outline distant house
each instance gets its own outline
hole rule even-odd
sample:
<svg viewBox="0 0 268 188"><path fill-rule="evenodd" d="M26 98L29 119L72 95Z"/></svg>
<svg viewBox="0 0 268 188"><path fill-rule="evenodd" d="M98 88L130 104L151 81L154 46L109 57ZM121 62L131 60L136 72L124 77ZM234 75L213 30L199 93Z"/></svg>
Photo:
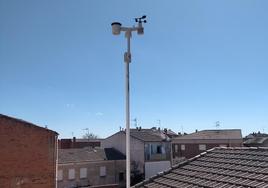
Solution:
<svg viewBox="0 0 268 188"><path fill-rule="evenodd" d="M249 135L245 137L244 142L243 141L244 146L251 147L268 147L268 134L257 132L259 133L255 133L249 134Z"/></svg>
<svg viewBox="0 0 268 188"><path fill-rule="evenodd" d="M74 137L71 139L59 139L58 143L59 145L59 149L66 149L75 148L92 147L100 147L101 143L101 141L104 139L81 139Z"/></svg>
<svg viewBox="0 0 268 188"><path fill-rule="evenodd" d="M58 188L65 188L86 187L90 186L99 187L107 187L107 185L113 185L112 187L125 187L125 155L114 149L110 148L103 149L97 148L85 147L87 148L65 149L59 149L58 154L58 172L57 176Z"/></svg>
<svg viewBox="0 0 268 188"><path fill-rule="evenodd" d="M53 131L33 124L20 119L15 118L0 114L0 188L56 188L56 171L57 149L57 141L58 133Z"/></svg>
<svg viewBox="0 0 268 188"><path fill-rule="evenodd" d="M157 174L153 177L133 186L133 188L155 188L176 187L207 188L216 188L214 187L223 188L268 188L268 162L267 158L268 154L268 149L252 148L214 148L191 159L183 162L173 167L167 171Z"/></svg>
<svg viewBox="0 0 268 188"><path fill-rule="evenodd" d="M130 155L132 174L139 173L144 174L146 178L151 176L156 173L164 170L170 168L171 164L171 158L170 154L171 150L171 142L170 138L166 133L166 131L154 128L150 129L144 129L139 128L135 129L130 129ZM115 148L125 154L126 154L126 136L125 131L120 131L102 141L102 147L107 148Z"/></svg>
<svg viewBox="0 0 268 188"><path fill-rule="evenodd" d="M172 140L172 152L173 162L176 163L177 161L181 161L182 159L194 157L200 153L212 148L221 146L230 147L237 147L242 146L243 141L241 131L240 129L220 129L216 130L207 130L197 131L193 133L174 138Z"/></svg>

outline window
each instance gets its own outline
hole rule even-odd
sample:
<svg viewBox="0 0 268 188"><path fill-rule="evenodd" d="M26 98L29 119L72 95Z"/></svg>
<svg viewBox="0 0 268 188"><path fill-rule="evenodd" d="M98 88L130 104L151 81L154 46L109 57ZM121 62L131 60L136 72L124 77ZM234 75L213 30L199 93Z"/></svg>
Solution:
<svg viewBox="0 0 268 188"><path fill-rule="evenodd" d="M69 169L68 174L68 179L70 180L75 179L75 169Z"/></svg>
<svg viewBox="0 0 268 188"><path fill-rule="evenodd" d="M80 179L85 178L87 178L87 168L80 168Z"/></svg>
<svg viewBox="0 0 268 188"><path fill-rule="evenodd" d="M101 167L100 168L100 177L105 177L106 175L106 168L107 167L103 166Z"/></svg>
<svg viewBox="0 0 268 188"><path fill-rule="evenodd" d="M163 148L161 146L157 146L157 154L161 154L162 152L161 148Z"/></svg>
<svg viewBox="0 0 268 188"><path fill-rule="evenodd" d="M183 150L185 150L185 145L183 143L181 146L181 150L185 151Z"/></svg>
<svg viewBox="0 0 268 188"><path fill-rule="evenodd" d="M206 145L204 144L199 144L199 150L202 151L206 150Z"/></svg>
<svg viewBox="0 0 268 188"><path fill-rule="evenodd" d="M124 174L125 173L121 172L119 174L119 181L123 181L124 179Z"/></svg>
<svg viewBox="0 0 268 188"><path fill-rule="evenodd" d="M63 180L63 170L58 170L57 173L57 180L59 181Z"/></svg>
<svg viewBox="0 0 268 188"><path fill-rule="evenodd" d="M175 144L175 151L177 154L178 150L178 146L179 145Z"/></svg>
<svg viewBox="0 0 268 188"><path fill-rule="evenodd" d="M151 144L151 154L157 154L158 149L157 145L153 144Z"/></svg>

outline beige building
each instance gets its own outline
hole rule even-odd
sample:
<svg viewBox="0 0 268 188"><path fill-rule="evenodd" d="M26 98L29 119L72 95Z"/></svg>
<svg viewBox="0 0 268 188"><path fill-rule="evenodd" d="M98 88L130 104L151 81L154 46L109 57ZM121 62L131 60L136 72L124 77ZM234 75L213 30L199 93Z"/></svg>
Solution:
<svg viewBox="0 0 268 188"><path fill-rule="evenodd" d="M171 156L170 158L171 144L170 137L166 133L167 131L162 130L154 128L150 129L130 129L130 155L132 175L135 176L134 173L138 171L140 173L145 177L143 178L148 178L157 173L165 170L171 167ZM125 131L119 131L113 135L103 140L101 144L102 148L114 148L125 154L126 152L126 136Z"/></svg>
<svg viewBox="0 0 268 188"><path fill-rule="evenodd" d="M59 158L58 163L57 182L58 188L83 187L96 186L111 185L117 185L117 187L125 187L125 155L112 148L100 149L102 148L95 148L85 147L87 148L67 149L59 149L58 158Z"/></svg>

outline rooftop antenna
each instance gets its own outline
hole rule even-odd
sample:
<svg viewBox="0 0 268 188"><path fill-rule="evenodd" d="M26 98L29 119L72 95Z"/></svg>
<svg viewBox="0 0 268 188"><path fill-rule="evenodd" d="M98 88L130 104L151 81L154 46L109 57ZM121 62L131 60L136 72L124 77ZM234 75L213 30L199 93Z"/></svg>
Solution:
<svg viewBox="0 0 268 188"><path fill-rule="evenodd" d="M215 127L218 128L220 127L220 121L216 121L215 123Z"/></svg>
<svg viewBox="0 0 268 188"><path fill-rule="evenodd" d="M137 118L134 118L132 121L134 122L135 127L136 129L138 125L137 121Z"/></svg>
<svg viewBox="0 0 268 188"><path fill-rule="evenodd" d="M159 119L158 118L157 123L158 127L161 127L161 120Z"/></svg>
<svg viewBox="0 0 268 188"><path fill-rule="evenodd" d="M82 129L86 131L86 135L89 143L89 128L84 128L86 129Z"/></svg>

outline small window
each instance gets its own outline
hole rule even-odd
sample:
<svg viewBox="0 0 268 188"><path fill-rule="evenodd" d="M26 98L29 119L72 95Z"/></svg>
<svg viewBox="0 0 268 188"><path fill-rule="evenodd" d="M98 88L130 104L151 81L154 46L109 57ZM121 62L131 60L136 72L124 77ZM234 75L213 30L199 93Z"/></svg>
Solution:
<svg viewBox="0 0 268 188"><path fill-rule="evenodd" d="M199 144L199 150L202 151L206 150L206 145L204 144Z"/></svg>
<svg viewBox="0 0 268 188"><path fill-rule="evenodd" d="M123 181L124 179L124 174L125 173L121 172L119 174L119 181Z"/></svg>
<svg viewBox="0 0 268 188"><path fill-rule="evenodd" d="M161 146L157 146L157 154L161 154L162 152L162 148L161 150L162 147Z"/></svg>
<svg viewBox="0 0 268 188"><path fill-rule="evenodd" d="M185 145L183 143L181 146L181 150L185 151L183 150L185 150Z"/></svg>
<svg viewBox="0 0 268 188"><path fill-rule="evenodd" d="M100 177L105 177L106 175L106 168L107 167L103 166L101 167L100 168Z"/></svg>
<svg viewBox="0 0 268 188"><path fill-rule="evenodd" d="M175 151L177 154L178 150L178 146L179 145L175 144Z"/></svg>
<svg viewBox="0 0 268 188"><path fill-rule="evenodd" d="M57 180L59 181L63 180L63 170L58 170L57 173Z"/></svg>
<svg viewBox="0 0 268 188"><path fill-rule="evenodd" d="M75 179L75 169L69 169L68 174L68 179L70 180Z"/></svg>
<svg viewBox="0 0 268 188"><path fill-rule="evenodd" d="M87 178L87 168L80 168L80 179Z"/></svg>

